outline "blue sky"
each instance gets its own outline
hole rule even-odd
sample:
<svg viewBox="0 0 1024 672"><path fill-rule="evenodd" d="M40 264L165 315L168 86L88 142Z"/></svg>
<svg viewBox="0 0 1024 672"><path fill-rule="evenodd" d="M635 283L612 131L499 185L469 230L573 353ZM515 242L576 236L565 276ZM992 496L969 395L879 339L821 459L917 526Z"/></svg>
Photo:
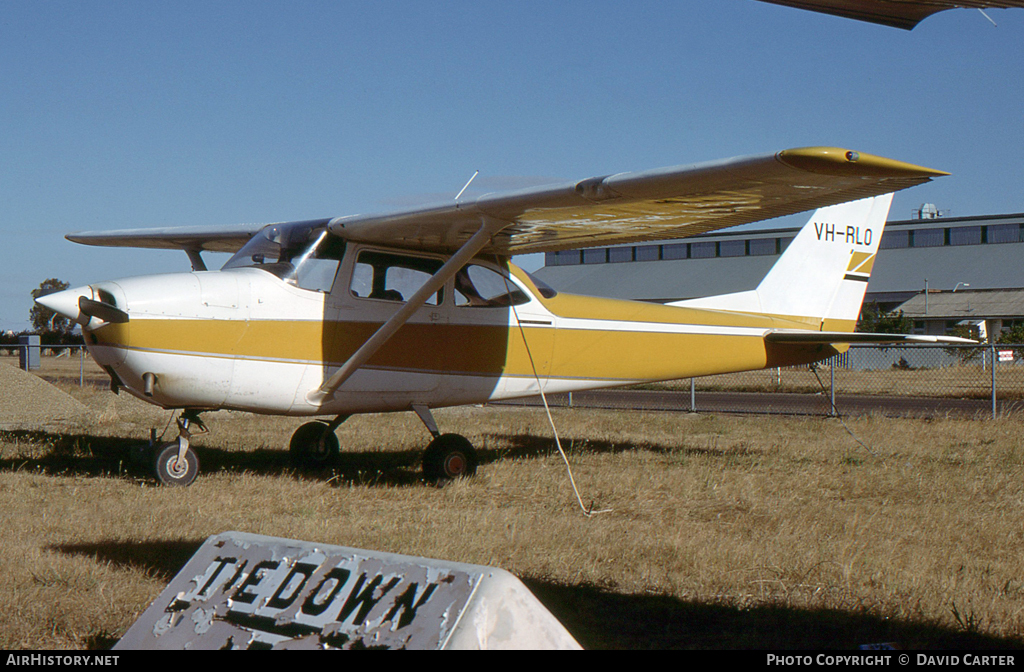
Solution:
<svg viewBox="0 0 1024 672"><path fill-rule="evenodd" d="M816 145L848 147L949 171L953 176L896 195L891 216L902 220L925 201L958 216L1024 211L1024 10L988 10L998 28L973 9L935 14L910 32L746 0L602 2L380 1L370 2L0 2L0 225L8 249L0 274L0 329L27 329L31 290L51 276L77 285L143 273L188 270L185 253L84 247L63 240L66 232L133 227L261 222L352 214L452 198L476 169L482 171L472 188L482 191Z"/></svg>

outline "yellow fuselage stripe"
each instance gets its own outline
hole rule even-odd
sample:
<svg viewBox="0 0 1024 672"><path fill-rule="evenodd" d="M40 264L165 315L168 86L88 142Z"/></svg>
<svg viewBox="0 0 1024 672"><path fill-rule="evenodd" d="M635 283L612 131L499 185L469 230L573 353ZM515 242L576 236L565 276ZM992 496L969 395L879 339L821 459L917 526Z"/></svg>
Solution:
<svg viewBox="0 0 1024 672"><path fill-rule="evenodd" d="M453 324L406 324L371 359L365 368L454 375L532 377L535 369L542 377L615 381L662 380L815 361L836 351L819 347L769 346L755 330L778 328L819 328L821 321L692 309L562 294L543 302L549 310L573 323L575 328L518 327ZM110 325L94 332L101 343L137 350L200 356L298 362L317 365L339 366L380 327L380 323L295 320L148 319L133 315L129 325ZM689 327L702 328L706 333L677 333ZM729 334L739 328L748 328L744 335Z"/></svg>

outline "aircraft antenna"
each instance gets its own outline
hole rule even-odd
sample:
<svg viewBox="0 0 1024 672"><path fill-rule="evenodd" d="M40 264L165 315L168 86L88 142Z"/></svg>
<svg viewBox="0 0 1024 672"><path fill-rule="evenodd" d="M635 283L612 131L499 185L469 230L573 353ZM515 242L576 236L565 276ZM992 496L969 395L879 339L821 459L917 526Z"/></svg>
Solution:
<svg viewBox="0 0 1024 672"><path fill-rule="evenodd" d="M985 12L983 8L977 8L980 13L990 22L991 22L993 26L998 27L995 21L991 19L987 13Z"/></svg>
<svg viewBox="0 0 1024 672"><path fill-rule="evenodd" d="M462 195L472 182L479 173L481 171L477 170L474 173L461 190L459 191L454 200L457 202Z"/></svg>

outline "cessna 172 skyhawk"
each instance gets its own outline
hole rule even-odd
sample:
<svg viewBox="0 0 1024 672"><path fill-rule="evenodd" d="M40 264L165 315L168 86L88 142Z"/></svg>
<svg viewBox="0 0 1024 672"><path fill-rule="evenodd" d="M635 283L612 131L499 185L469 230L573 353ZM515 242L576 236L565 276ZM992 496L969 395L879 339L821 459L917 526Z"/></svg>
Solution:
<svg viewBox="0 0 1024 672"><path fill-rule="evenodd" d="M337 427L353 413L415 411L434 437L423 456L424 476L432 480L474 473L477 457L465 437L440 433L430 411L434 408L550 393L815 362L857 341L940 340L933 337L853 333L893 193L947 173L843 149L816 147L701 164L614 175L378 215L217 228L168 228L79 233L67 238L84 244L183 249L192 261L192 272L99 282L39 298L38 302L80 323L91 355L110 374L112 386L161 407L180 410L178 440L155 448L153 458L158 480L168 484L191 484L199 465L188 441L202 411L232 409L269 414L334 417L301 425L292 438L290 450L297 463L325 464L338 454ZM749 291L664 305L558 294L509 262L513 254L682 237L807 210L819 208L758 287ZM201 251L236 252L220 271L207 271Z"/></svg>

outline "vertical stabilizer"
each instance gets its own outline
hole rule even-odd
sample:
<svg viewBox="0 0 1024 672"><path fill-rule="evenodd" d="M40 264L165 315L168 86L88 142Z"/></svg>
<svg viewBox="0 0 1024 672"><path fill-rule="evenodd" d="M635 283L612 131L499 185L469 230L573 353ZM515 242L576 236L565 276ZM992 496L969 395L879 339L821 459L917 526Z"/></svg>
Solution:
<svg viewBox="0 0 1024 672"><path fill-rule="evenodd" d="M755 290L677 302L670 305L768 314L778 316L816 320L820 330L853 331L859 314L892 199L892 193L818 209Z"/></svg>

